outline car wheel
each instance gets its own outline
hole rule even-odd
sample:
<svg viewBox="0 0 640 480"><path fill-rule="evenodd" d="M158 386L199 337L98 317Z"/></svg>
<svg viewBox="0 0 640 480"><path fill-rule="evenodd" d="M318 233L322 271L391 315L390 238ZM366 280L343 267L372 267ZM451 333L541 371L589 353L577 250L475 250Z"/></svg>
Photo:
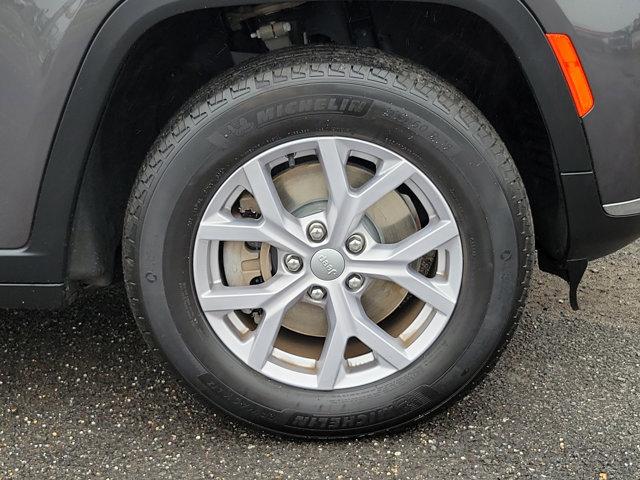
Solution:
<svg viewBox="0 0 640 480"><path fill-rule="evenodd" d="M142 332L187 383L216 407L243 421L272 431L304 437L345 437L396 428L429 413L457 395L495 357L522 310L533 258L532 222L523 183L502 141L479 111L454 88L431 73L401 59L372 50L331 47L309 47L272 53L238 67L198 91L158 138L141 170L128 205L123 242L125 278L131 305Z"/></svg>

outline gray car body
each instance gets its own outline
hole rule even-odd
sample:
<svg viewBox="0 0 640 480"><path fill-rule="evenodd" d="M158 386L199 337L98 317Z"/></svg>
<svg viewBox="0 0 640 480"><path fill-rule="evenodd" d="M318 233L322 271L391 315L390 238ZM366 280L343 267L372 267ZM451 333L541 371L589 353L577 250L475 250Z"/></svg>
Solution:
<svg viewBox="0 0 640 480"><path fill-rule="evenodd" d="M2 148L0 166L0 224L6 226L0 230L0 248L19 248L27 243L40 186L53 138L68 95L85 52L101 23L118 0L50 0L42 1L20 0L8 0L0 3L0 76L2 83L0 90L0 144Z"/></svg>
<svg viewBox="0 0 640 480"><path fill-rule="evenodd" d="M80 142L74 143L74 133L67 126L80 121L70 106L92 101L92 92L86 90L84 80L104 78L108 85L117 72L106 67L117 60L144 30L174 12L198 8L230 5L227 1L164 0L156 2L140 2L134 0L7 0L0 4L0 114L0 267L0 284L63 283L66 241L65 234L49 241L40 231L36 242L33 237L35 218L52 215L42 203L60 194L68 205L72 203L75 193L64 192L63 188L77 189L78 182L74 181L56 191L55 179L64 176L61 159L85 156L87 147ZM518 36L517 25L509 25L509 15L533 16L539 27L533 34L544 38L544 32L568 33L574 41L594 92L595 106L584 118L563 126L558 117L572 107L566 86L557 89L557 100L542 99L557 86L558 66L552 64L548 45L537 42L537 51L526 51L526 37L514 51L519 58L529 57L529 67L524 69L533 88L549 129L558 131L566 127L567 136L586 136L588 148L574 151L560 144L554 145L566 193L597 181L599 215L611 217L640 214L640 27L640 0L535 0L490 2L486 0L440 0L436 2L467 8L488 20L507 41ZM614 250L612 245L593 253L573 252L573 257L594 257ZM53 154L57 161L55 173L48 172ZM70 229L71 218L55 219ZM101 109L87 104L87 111L96 111L95 123ZM46 217L41 223L45 232L52 219ZM611 243L618 247L629 240L626 232L624 241ZM69 175L78 175L78 169L70 169ZM113 55L106 51L112 41ZM24 263L26 273L17 272ZM109 57L102 62L98 55Z"/></svg>

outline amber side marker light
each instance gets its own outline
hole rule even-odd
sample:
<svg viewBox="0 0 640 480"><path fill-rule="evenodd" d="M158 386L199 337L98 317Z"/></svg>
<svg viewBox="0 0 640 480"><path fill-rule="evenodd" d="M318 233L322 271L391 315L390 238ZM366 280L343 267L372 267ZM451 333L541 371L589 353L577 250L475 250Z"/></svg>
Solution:
<svg viewBox="0 0 640 480"><path fill-rule="evenodd" d="M546 36L552 48L566 80L576 108L579 116L583 117L593 108L594 102L593 96L585 73L577 53L569 36L565 34L549 33Z"/></svg>

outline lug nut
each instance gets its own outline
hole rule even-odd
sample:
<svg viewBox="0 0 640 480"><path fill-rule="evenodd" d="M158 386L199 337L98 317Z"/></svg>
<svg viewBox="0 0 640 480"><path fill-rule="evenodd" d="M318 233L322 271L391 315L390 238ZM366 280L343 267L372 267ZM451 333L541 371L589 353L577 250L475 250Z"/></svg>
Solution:
<svg viewBox="0 0 640 480"><path fill-rule="evenodd" d="M322 241L325 237L327 232L325 226L321 222L315 221L310 224L309 225L307 230L309 238L314 241L318 242Z"/></svg>
<svg viewBox="0 0 640 480"><path fill-rule="evenodd" d="M295 273L300 271L302 267L302 259L298 256L294 254L287 254L284 259L285 266L290 272Z"/></svg>
<svg viewBox="0 0 640 480"><path fill-rule="evenodd" d="M319 286L313 286L309 288L308 293L309 297L314 300L318 301L324 299L326 295L326 293L325 289Z"/></svg>
<svg viewBox="0 0 640 480"><path fill-rule="evenodd" d="M348 239L346 243L347 249L352 253L357 254L363 251L365 244L365 240L363 236L359 234L352 234Z"/></svg>
<svg viewBox="0 0 640 480"><path fill-rule="evenodd" d="M352 274L347 278L346 283L347 287L351 290L353 291L357 290L363 286L364 282L364 278L362 275L358 274Z"/></svg>

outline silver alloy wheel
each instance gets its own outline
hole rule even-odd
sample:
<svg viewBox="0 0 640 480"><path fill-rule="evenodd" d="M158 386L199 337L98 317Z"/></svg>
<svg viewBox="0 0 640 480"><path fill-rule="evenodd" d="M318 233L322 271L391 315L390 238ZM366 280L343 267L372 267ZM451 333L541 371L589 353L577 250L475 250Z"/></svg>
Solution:
<svg viewBox="0 0 640 480"><path fill-rule="evenodd" d="M456 307L462 277L463 258L458 226L443 196L425 174L407 160L385 148L366 141L342 137L314 137L284 143L254 157L231 175L214 195L201 218L194 245L193 274L200 305L214 331L231 352L255 370L282 383L310 389L330 390L365 385L386 377L408 366L425 352L440 335ZM287 210L274 182L276 173L304 162L320 162L328 197L313 209ZM401 190L401 197L416 215L422 211L420 227L400 241L387 244L369 217L369 211L386 196ZM316 354L306 354L296 345L297 333L284 332L283 321L288 311L305 301L308 308L322 308L326 319L326 334ZM229 285L227 268L240 268L220 261L224 245L248 245L260 254L260 263L269 263L255 284ZM370 318L362 300L370 284L381 280L392 282L409 293L393 314L378 324ZM355 188L350 181L348 162L354 158L373 167L369 180ZM238 216L238 201L248 191L259 211L247 216ZM309 224L320 221L327 228L326 236L318 243L307 236ZM345 242L355 232L366 239L366 247L356 254L350 252ZM296 273L284 268L284 259L289 253L302 257L302 267ZM354 291L348 288L345 281L355 273L365 278L364 286ZM311 286L324 287L327 296L317 302L306 295ZM428 254L435 261L427 271L419 267ZM365 351L351 348L354 339L362 343ZM403 320L390 329L394 316Z"/></svg>

